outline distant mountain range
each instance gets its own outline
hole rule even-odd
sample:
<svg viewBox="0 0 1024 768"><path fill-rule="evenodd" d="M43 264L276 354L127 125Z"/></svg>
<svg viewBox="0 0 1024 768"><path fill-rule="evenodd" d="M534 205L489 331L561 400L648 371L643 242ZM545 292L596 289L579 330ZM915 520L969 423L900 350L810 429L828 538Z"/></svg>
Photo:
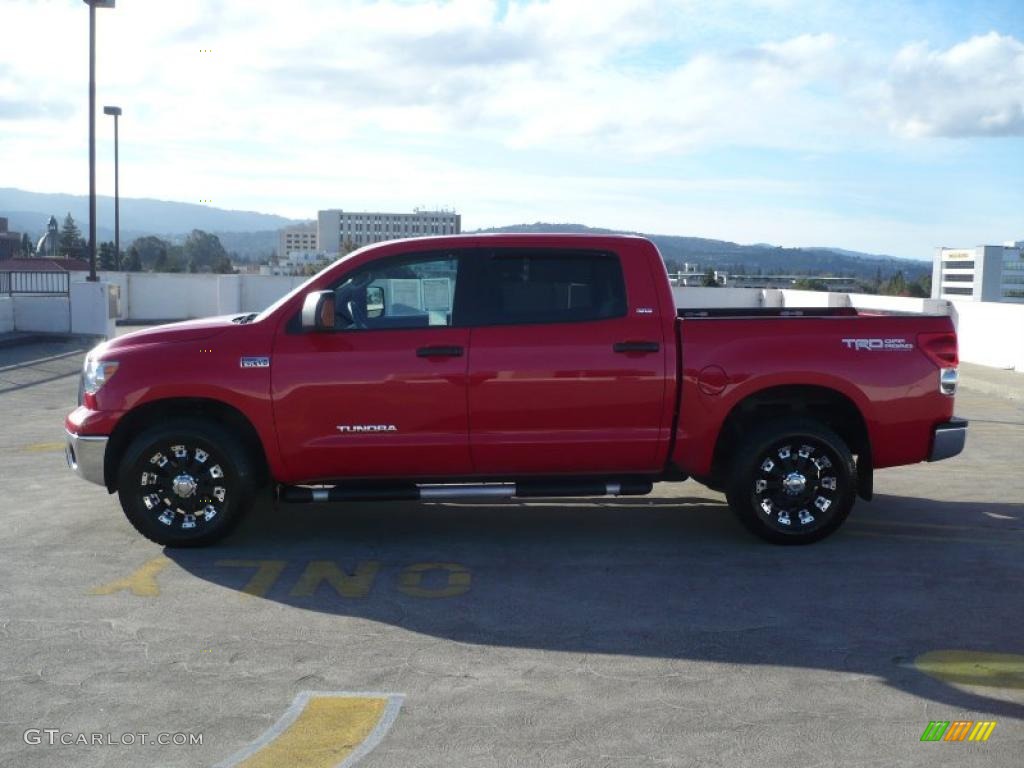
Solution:
<svg viewBox="0 0 1024 768"><path fill-rule="evenodd" d="M246 211L228 210L205 205L143 198L122 197L120 201L121 240L123 247L139 236L156 235L172 240L181 239L195 228L218 234L228 252L234 251L244 258L265 257L277 247L277 229L299 221L275 215ZM88 227L88 197L84 195L37 193L11 188L0 188L0 215L8 218L10 231L27 232L35 240L44 233L50 215L55 215L60 223L69 211L84 234ZM100 241L113 240L114 197L97 195L97 235Z"/></svg>
<svg viewBox="0 0 1024 768"><path fill-rule="evenodd" d="M828 274L873 279L879 270L885 278L900 269L912 280L931 272L931 264L927 261L864 253L831 247L785 248L767 244L743 245L732 242L702 238L646 234L656 244L671 269L687 263L734 272L763 273ZM206 205L141 198L122 198L120 206L122 247L126 247L136 237L154 235L179 242L194 228L217 234L227 251L244 260L263 260L276 251L278 229L301 221L271 214L223 209ZM88 227L88 197L83 195L37 193L11 188L0 188L0 215L8 218L11 231L28 233L35 240L43 234L50 215L57 216L59 223L69 211L83 231ZM569 224L537 223L477 230L483 232L559 232L644 234ZM100 241L113 240L113 197L97 196L97 233Z"/></svg>

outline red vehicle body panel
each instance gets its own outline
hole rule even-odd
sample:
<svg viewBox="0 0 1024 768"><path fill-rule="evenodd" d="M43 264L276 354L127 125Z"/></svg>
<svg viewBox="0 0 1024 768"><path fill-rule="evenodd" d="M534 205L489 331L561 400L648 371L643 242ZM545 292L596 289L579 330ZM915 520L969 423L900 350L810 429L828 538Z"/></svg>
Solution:
<svg viewBox="0 0 1024 768"><path fill-rule="evenodd" d="M716 442L727 415L749 395L775 386L819 386L841 393L857 407L867 425L875 468L913 463L927 459L933 428L952 417L953 399L938 392L938 367L920 348L868 351L843 343L849 338L914 339L918 333L953 332L949 317L877 315L679 319L662 258L650 242L636 237L508 234L429 238L380 244L351 253L247 324L220 318L176 324L126 335L101 345L93 354L121 363L116 376L66 418L67 429L79 435L110 435L123 415L142 405L178 398L201 398L225 403L249 420L260 439L274 480L288 484L345 478L450 478L633 473L659 476L672 465L697 477L709 474ZM619 255L627 289L627 314L621 318L561 324L446 327L328 333L297 333L294 324L306 294L335 285L344 274L374 259L417 251L500 247L596 249ZM418 347L451 344L466 349L462 357L419 358ZM400 424L401 430L365 435L338 430L347 424ZM657 342L657 351L614 353L612 344L633 341ZM242 368L241 357L270 357L270 367Z"/></svg>

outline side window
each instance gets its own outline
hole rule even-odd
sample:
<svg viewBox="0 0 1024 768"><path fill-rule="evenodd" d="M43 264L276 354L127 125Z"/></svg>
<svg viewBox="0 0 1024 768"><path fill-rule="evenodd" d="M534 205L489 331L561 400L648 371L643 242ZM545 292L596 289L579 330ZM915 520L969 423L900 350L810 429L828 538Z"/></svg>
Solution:
<svg viewBox="0 0 1024 768"><path fill-rule="evenodd" d="M484 324L516 324L590 321L625 316L626 312L625 288L619 259L611 253L547 251L497 251L484 261L481 312Z"/></svg>
<svg viewBox="0 0 1024 768"><path fill-rule="evenodd" d="M455 293L459 268L459 258L453 253L432 253L384 260L370 264L349 276L336 287L336 327L340 330L368 330L443 327L452 325Z"/></svg>

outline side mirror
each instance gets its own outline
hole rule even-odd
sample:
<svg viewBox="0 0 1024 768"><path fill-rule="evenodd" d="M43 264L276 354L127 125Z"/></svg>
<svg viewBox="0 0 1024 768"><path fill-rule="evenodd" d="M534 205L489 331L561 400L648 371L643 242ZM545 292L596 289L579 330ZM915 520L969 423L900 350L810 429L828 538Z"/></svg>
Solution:
<svg viewBox="0 0 1024 768"><path fill-rule="evenodd" d="M301 317L303 330L321 332L335 330L335 294L332 290L312 292L305 297Z"/></svg>

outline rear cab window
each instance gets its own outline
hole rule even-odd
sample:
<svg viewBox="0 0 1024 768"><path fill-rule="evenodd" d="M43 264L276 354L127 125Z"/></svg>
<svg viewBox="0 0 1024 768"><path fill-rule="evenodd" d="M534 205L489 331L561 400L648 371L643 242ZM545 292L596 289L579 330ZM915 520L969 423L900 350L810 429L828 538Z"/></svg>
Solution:
<svg viewBox="0 0 1024 768"><path fill-rule="evenodd" d="M622 317L627 313L626 289L619 257L610 252L551 249L499 249L485 254L476 262L477 308L475 314L479 325L587 322Z"/></svg>

